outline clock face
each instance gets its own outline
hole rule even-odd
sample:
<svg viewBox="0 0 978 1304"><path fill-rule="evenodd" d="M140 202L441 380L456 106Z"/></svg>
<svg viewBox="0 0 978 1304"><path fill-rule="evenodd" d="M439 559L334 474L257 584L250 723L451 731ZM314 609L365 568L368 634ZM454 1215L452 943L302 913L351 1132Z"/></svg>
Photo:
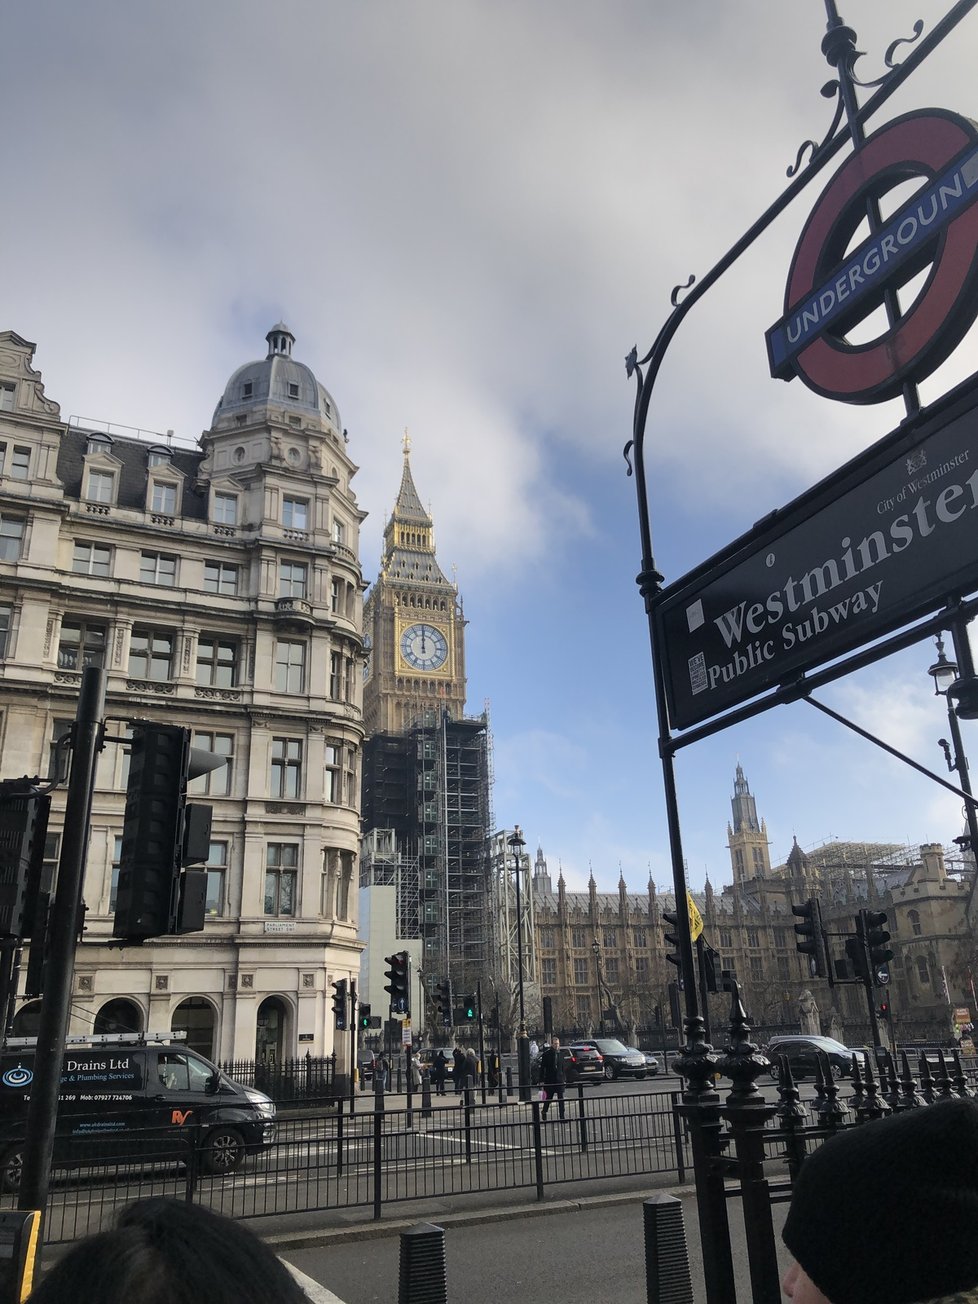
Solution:
<svg viewBox="0 0 978 1304"><path fill-rule="evenodd" d="M436 670L444 665L448 656L448 644L445 636L440 630L430 625L421 623L408 626L402 632L399 645L402 658L416 670Z"/></svg>

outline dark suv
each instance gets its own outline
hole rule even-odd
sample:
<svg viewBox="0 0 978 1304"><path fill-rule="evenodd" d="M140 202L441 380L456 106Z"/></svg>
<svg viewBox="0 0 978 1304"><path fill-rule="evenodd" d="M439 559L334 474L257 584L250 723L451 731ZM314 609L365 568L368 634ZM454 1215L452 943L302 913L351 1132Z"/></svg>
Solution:
<svg viewBox="0 0 978 1304"><path fill-rule="evenodd" d="M625 1046L620 1040L613 1038L588 1039L586 1043L598 1051L603 1059L604 1076L608 1080L614 1080L623 1076L629 1076L639 1079L644 1079L648 1071L643 1053Z"/></svg>
<svg viewBox="0 0 978 1304"><path fill-rule="evenodd" d="M794 1078L814 1077L818 1052L823 1052L828 1060L830 1071L834 1079L851 1076L853 1055L856 1055L861 1065L866 1059L863 1051L854 1051L832 1038L822 1036L783 1035L772 1038L764 1049L764 1053L772 1063L772 1076L778 1077L778 1062L781 1057L786 1058Z"/></svg>
<svg viewBox="0 0 978 1304"><path fill-rule="evenodd" d="M591 1043L575 1043L568 1046L561 1046L560 1052L564 1062L565 1081L569 1084L579 1082L596 1081L601 1082L604 1078L604 1066L603 1057Z"/></svg>

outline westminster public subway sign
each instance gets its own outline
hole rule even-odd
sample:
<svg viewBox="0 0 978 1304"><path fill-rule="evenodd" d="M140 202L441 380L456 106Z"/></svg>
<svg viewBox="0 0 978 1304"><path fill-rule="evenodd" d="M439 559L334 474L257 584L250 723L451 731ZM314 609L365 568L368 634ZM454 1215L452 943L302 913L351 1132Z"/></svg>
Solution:
<svg viewBox="0 0 978 1304"><path fill-rule="evenodd" d="M771 520L662 593L654 611L659 649L663 648L671 722L677 729L693 725L876 638L934 608L950 595L978 588L978 383L974 380L934 406L924 423L897 430L780 512Z"/></svg>

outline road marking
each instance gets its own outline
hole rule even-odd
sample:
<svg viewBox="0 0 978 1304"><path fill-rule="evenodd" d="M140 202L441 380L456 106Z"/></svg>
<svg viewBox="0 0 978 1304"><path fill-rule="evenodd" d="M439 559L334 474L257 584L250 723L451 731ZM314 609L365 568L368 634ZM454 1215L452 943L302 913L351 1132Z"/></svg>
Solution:
<svg viewBox="0 0 978 1304"><path fill-rule="evenodd" d="M306 1297L316 1304L343 1304L343 1301L327 1288L302 1272L286 1260L280 1260L288 1270L305 1293Z"/></svg>

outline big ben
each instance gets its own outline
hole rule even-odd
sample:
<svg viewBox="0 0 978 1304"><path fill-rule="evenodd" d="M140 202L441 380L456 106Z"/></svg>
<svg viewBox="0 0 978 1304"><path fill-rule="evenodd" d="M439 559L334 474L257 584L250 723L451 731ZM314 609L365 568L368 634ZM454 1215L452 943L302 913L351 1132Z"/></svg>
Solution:
<svg viewBox="0 0 978 1304"><path fill-rule="evenodd" d="M432 519L421 503L410 468L410 439L404 434L402 479L394 508L385 526L383 552L378 577L364 605L364 628L368 652L364 689L364 722L367 734L403 734L426 717L460 719L465 706L464 620L456 586L444 576L435 554Z"/></svg>

